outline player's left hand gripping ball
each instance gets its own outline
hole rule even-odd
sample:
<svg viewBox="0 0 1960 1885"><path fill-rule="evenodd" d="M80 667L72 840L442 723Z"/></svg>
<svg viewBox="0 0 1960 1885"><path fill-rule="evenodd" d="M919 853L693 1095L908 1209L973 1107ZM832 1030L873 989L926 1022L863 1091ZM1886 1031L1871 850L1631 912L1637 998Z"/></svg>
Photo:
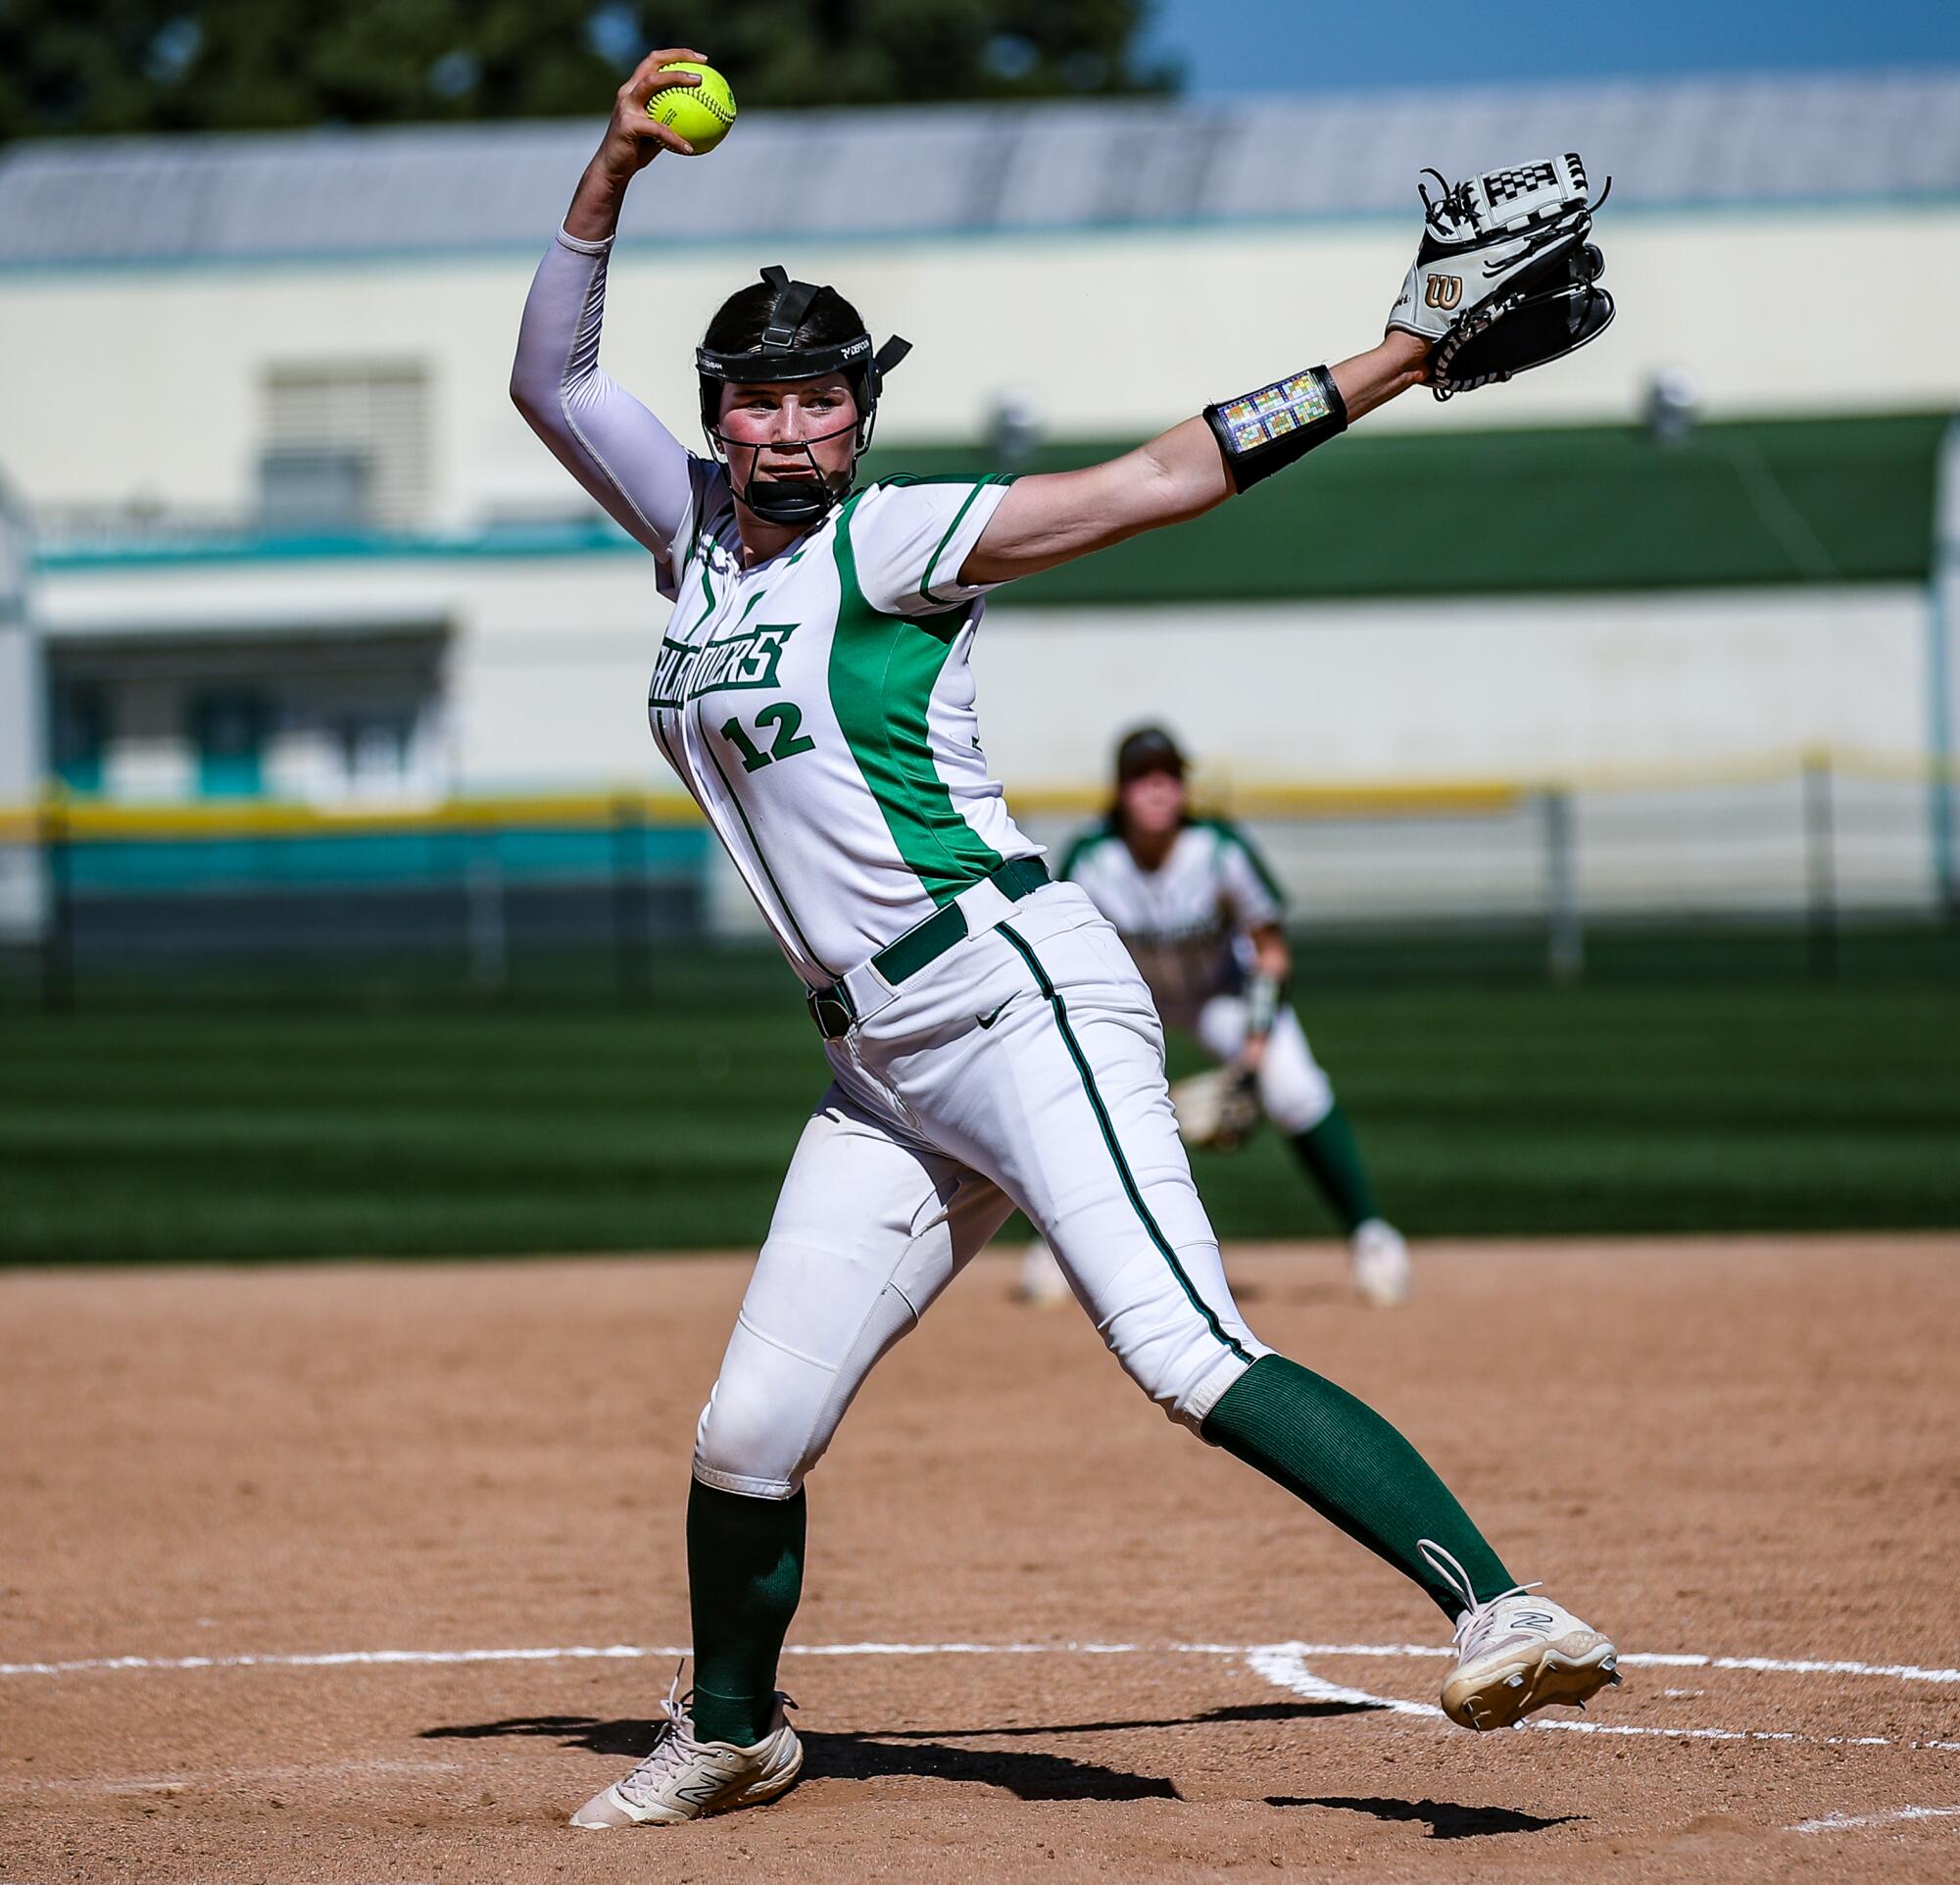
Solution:
<svg viewBox="0 0 1960 1885"><path fill-rule="evenodd" d="M723 140L738 116L736 102L728 80L712 67L688 61L676 61L661 70L696 74L700 81L696 86L670 85L656 92L648 99L647 115L686 139L697 156L712 150Z"/></svg>

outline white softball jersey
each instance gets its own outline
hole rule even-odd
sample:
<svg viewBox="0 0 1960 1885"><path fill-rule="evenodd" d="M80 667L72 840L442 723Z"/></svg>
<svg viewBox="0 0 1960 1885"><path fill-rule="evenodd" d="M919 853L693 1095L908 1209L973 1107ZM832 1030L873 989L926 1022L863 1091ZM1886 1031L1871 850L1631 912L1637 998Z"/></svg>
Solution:
<svg viewBox="0 0 1960 1885"><path fill-rule="evenodd" d="M1121 935L1163 1014L1184 1025L1211 997L1241 989L1249 965L1246 935L1284 917L1284 895L1260 856L1236 828L1220 818L1187 822L1157 869L1144 870L1111 823L1078 834L1065 853L1060 875L1079 883Z"/></svg>
<svg viewBox="0 0 1960 1885"><path fill-rule="evenodd" d="M655 740L712 823L789 959L808 984L831 983L1008 860L1042 853L1013 823L979 741L970 653L984 602L957 574L1004 493L1006 480L882 480L856 494L778 559L743 570L729 476L720 465L693 459L691 515L668 554L675 607L662 643L647 704Z"/></svg>

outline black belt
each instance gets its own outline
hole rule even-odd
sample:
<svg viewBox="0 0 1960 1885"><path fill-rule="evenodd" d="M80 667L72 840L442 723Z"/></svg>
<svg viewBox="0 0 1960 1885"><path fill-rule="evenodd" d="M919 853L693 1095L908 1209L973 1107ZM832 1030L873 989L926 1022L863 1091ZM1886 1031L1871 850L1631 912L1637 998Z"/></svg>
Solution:
<svg viewBox="0 0 1960 1885"><path fill-rule="evenodd" d="M969 934L965 912L951 902L869 958L869 965L887 984L896 988L948 952ZM808 990L806 998L813 1020L825 1039L841 1038L859 1017L844 979L825 986ZM1018 902L1050 881L1049 871L1040 858L1019 858L1004 864L985 877L1010 902Z"/></svg>

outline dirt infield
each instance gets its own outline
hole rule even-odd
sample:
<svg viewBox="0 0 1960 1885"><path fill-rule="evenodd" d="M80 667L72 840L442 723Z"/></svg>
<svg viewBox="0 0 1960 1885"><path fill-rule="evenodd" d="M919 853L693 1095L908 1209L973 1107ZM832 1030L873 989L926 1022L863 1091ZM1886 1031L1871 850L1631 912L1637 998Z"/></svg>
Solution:
<svg viewBox="0 0 1960 1885"><path fill-rule="evenodd" d="M812 1484L809 1578L785 1680L802 1705L808 1777L776 1806L671 1832L576 1834L563 1816L638 1754L688 1629L679 1542L689 1444L746 1272L726 1259L0 1276L0 1881L865 1880L1354 1878L1950 1879L1960 1874L1959 1237L1427 1248L1416 1302L1389 1315L1350 1303L1333 1251L1236 1253L1232 1271L1260 1333L1372 1400L1426 1449L1513 1564L1618 1636L1629 1684L1594 1707L1595 1732L1550 1728L1476 1738L1435 1718L1441 1620L1406 1585L1251 1472L1168 1425L1134 1394L1079 1314L1013 1307L1006 1261L985 1259L873 1378Z"/></svg>

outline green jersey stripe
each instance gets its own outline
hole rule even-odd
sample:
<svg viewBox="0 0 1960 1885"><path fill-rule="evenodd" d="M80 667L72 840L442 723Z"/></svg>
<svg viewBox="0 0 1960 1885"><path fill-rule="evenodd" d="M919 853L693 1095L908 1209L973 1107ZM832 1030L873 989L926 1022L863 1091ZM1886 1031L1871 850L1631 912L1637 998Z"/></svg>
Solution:
<svg viewBox="0 0 1960 1885"><path fill-rule="evenodd" d="M1284 908L1287 902L1286 894L1274 876L1259 851L1227 820L1222 818L1202 819L1219 837L1235 846L1245 857L1263 887L1274 902Z"/></svg>
<svg viewBox="0 0 1960 1885"><path fill-rule="evenodd" d="M989 485L1003 481L1000 477L989 477L976 482L972 490L956 514L929 560L920 586L920 593L930 600L953 600L933 597L932 587L940 560L955 537L981 491Z"/></svg>
<svg viewBox="0 0 1960 1885"><path fill-rule="evenodd" d="M1041 996L1048 1002L1082 1083L1126 1195L1149 1236L1195 1309L1201 1315L1212 1334L1235 1356L1250 1363L1251 1358L1238 1341L1226 1331L1215 1313L1202 1299L1178 1260L1175 1251L1148 1208L1125 1156L1088 1062L1069 1023L1065 1005L1031 947L1005 922L997 925L997 932L1016 950L1033 973Z"/></svg>
<svg viewBox="0 0 1960 1885"><path fill-rule="evenodd" d="M833 535L840 602L829 666L831 705L852 757L870 789L901 857L936 904L946 904L960 890L999 868L1004 860L961 817L935 767L929 722L930 697L967 617L956 614L949 621L881 615L871 607L858 584L850 531L855 498L840 512Z"/></svg>
<svg viewBox="0 0 1960 1885"><path fill-rule="evenodd" d="M1064 879L1072 877L1078 866L1090 852L1116 838L1117 832L1113 823L1106 821L1102 824L1080 832L1070 841L1057 874Z"/></svg>

